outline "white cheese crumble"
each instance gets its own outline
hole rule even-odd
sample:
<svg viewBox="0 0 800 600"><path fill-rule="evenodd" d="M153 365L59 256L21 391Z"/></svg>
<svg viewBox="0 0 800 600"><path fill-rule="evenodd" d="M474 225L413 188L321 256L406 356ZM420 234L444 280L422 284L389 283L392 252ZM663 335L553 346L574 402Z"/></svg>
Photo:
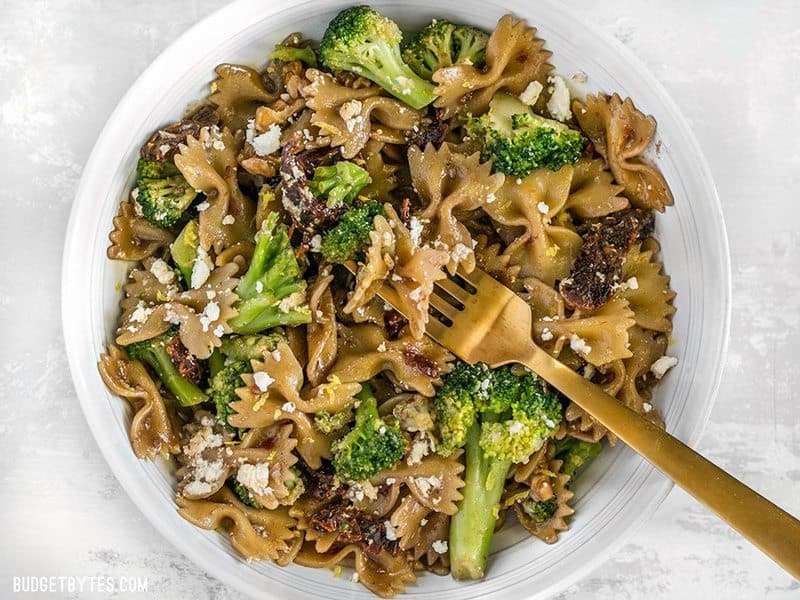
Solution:
<svg viewBox="0 0 800 600"><path fill-rule="evenodd" d="M496 195L495 193L491 193L486 196L486 203L488 204L493 203L496 199Z"/></svg>
<svg viewBox="0 0 800 600"><path fill-rule="evenodd" d="M520 100L527 105L532 106L536 103L543 89L542 83L533 80L519 96Z"/></svg>
<svg viewBox="0 0 800 600"><path fill-rule="evenodd" d="M431 545L432 549L439 554L444 554L448 552L448 542L445 540L436 540Z"/></svg>
<svg viewBox="0 0 800 600"><path fill-rule="evenodd" d="M259 496L264 496L273 491L269 485L270 471L270 467L269 463L259 463L255 464L244 464L240 466L237 472L236 479L240 483L253 494Z"/></svg>
<svg viewBox="0 0 800 600"><path fill-rule="evenodd" d="M217 325L213 331L213 333L216 337L221 338L222 338L225 332L223 326L221 325Z"/></svg>
<svg viewBox="0 0 800 600"><path fill-rule="evenodd" d="M197 204L195 209L199 212L203 212L209 208L211 204L207 201L203 201L203 202Z"/></svg>
<svg viewBox="0 0 800 600"><path fill-rule="evenodd" d="M262 281L258 280L255 285L256 292L260 294L261 293L263 292L264 286Z"/></svg>
<svg viewBox="0 0 800 600"><path fill-rule="evenodd" d="M552 117L562 122L567 120L572 117L570 106L570 94L565 82L560 76L555 75L548 78L548 81L551 85L551 96L547 103L547 108Z"/></svg>
<svg viewBox="0 0 800 600"><path fill-rule="evenodd" d="M629 289L633 290L637 290L639 287L639 283L637 278L635 277L630 277L625 283Z"/></svg>
<svg viewBox="0 0 800 600"><path fill-rule="evenodd" d="M396 530L389 520L385 520L384 524L386 539L390 541L394 541L398 539Z"/></svg>
<svg viewBox="0 0 800 600"><path fill-rule="evenodd" d="M547 215L550 209L549 205L546 202L540 201L537 205L538 212L544 215Z"/></svg>
<svg viewBox="0 0 800 600"><path fill-rule="evenodd" d="M554 334L552 332L549 328L546 327L542 329L541 335L540 337L542 341L546 342L551 340L554 338Z"/></svg>
<svg viewBox="0 0 800 600"><path fill-rule="evenodd" d="M416 248L420 245L423 228L423 223L416 216L412 216L409 223L409 230L412 242Z"/></svg>
<svg viewBox="0 0 800 600"><path fill-rule="evenodd" d="M666 373L668 371L678 363L678 359L676 357L666 356L662 356L651 365L650 371L659 381Z"/></svg>
<svg viewBox="0 0 800 600"><path fill-rule="evenodd" d="M291 413L295 412L296 408L295 404L293 402L287 401L281 406L281 410L284 412Z"/></svg>
<svg viewBox="0 0 800 600"><path fill-rule="evenodd" d="M645 401L642 405L644 412L647 413L651 412L653 408L652 405L646 402Z"/></svg>
<svg viewBox="0 0 800 600"><path fill-rule="evenodd" d="M442 480L436 476L431 476L427 477L415 477L414 481L423 497L429 497L431 492L431 491L440 489L442 485Z"/></svg>
<svg viewBox="0 0 800 600"><path fill-rule="evenodd" d="M318 253L321 249L322 239L320 234L315 234L311 239L309 243L309 247L311 252Z"/></svg>
<svg viewBox="0 0 800 600"><path fill-rule="evenodd" d="M199 318L203 331L207 332L211 324L219 318L220 314L220 309L218 303L212 301L207 303L202 313Z"/></svg>
<svg viewBox="0 0 800 600"><path fill-rule="evenodd" d="M152 264L150 268L151 272L162 285L167 285L173 282L175 278L175 274L174 272L163 259L157 259Z"/></svg>
<svg viewBox="0 0 800 600"><path fill-rule="evenodd" d="M463 261L469 257L472 252L472 250L462 243L455 244L455 246L451 255L453 259L457 262Z"/></svg>
<svg viewBox="0 0 800 600"><path fill-rule="evenodd" d="M145 306L143 301L139 301L139 302L130 317L129 320L133 322L142 323L146 322L150 315L154 310Z"/></svg>
<svg viewBox="0 0 800 600"><path fill-rule="evenodd" d="M275 380L267 372L259 371L253 374L254 382L257 388L262 392L266 392L269 387Z"/></svg>
<svg viewBox="0 0 800 600"><path fill-rule="evenodd" d="M513 421L509 427L509 433L513 435L519 433L523 430L523 424L519 421Z"/></svg>
<svg viewBox="0 0 800 600"><path fill-rule="evenodd" d="M591 352L592 348L585 340L576 334L572 334L570 341L570 348L575 352L580 354L587 355Z"/></svg>
<svg viewBox="0 0 800 600"><path fill-rule="evenodd" d="M231 225L235 223L235 219L232 215L228 214L222 220L222 224L225 225Z"/></svg>
<svg viewBox="0 0 800 600"><path fill-rule="evenodd" d="M193 264L190 284L193 289L198 289L207 281L210 275L213 265L210 258L205 250L198 248L198 252Z"/></svg>
<svg viewBox="0 0 800 600"><path fill-rule="evenodd" d="M266 132L256 136L254 120L251 119L248 123L246 134L246 139L252 146L257 156L267 156L279 150L280 146L281 129L278 125L272 124Z"/></svg>

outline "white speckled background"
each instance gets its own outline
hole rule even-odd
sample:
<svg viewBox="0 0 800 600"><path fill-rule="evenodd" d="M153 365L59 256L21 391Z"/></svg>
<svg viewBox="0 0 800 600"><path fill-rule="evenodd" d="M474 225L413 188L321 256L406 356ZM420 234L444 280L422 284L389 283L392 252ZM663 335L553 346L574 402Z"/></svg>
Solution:
<svg viewBox="0 0 800 600"><path fill-rule="evenodd" d="M127 498L102 459L81 414L69 377L60 324L60 261L66 220L84 162L109 113L136 77L173 38L220 5L214 0L0 0L0 201L3 223L0 245L0 317L4 341L0 345L0 506L4 528L0 548L0 597L11 597L13 575L147 576L150 586L146 598L229 599L239 595L198 569L161 538ZM568 4L631 48L666 86L693 127L713 171L725 211L733 261L733 316L731 349L716 407L699 449L718 464L791 511L800 515L800 374L797 345L800 334L800 106L800 4L791 0L678 1L572 0ZM739 598L781 600L800 597L800 585L677 489L626 546L585 580L569 589L558 600ZM75 593L67 597L101 597Z"/></svg>

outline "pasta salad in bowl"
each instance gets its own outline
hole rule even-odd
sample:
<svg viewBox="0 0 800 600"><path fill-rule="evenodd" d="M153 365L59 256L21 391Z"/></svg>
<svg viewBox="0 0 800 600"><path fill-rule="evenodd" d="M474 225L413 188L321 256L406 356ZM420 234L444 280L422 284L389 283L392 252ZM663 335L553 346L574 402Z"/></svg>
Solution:
<svg viewBox="0 0 800 600"><path fill-rule="evenodd" d="M703 181L681 178L661 154L673 152L654 119L623 89L587 89L589 70L567 71L532 17L512 10L459 18L452 8L410 25L398 5L353 6L336 2L320 4L319 22L307 31L290 9L276 14L283 36L253 36L253 26L231 36L252 53L243 60L216 63L206 91L169 99L189 106L170 121L163 110L138 127L110 194L116 215L97 226L107 233L103 278L102 323L92 345L117 432L130 438L129 459L114 448L115 472L139 470L133 496L160 528L180 526L179 545L198 539L219 557L213 569L246 590L284 597L351 595L355 582L380 597L432 591L461 598L509 590L536 575L540 593L559 585L553 559L572 560L602 541L599 523L612 519L623 532L633 520L628 492L656 503L669 488L588 414L525 368L468 365L425 335L435 281L480 267L531 304L534 341L559 360L659 425L684 412L689 387L714 394L720 359L700 358L704 348L725 349L727 280L724 228L710 235L720 252L669 278L699 242L692 228L717 209L713 187L691 202L709 202L681 222L667 219ZM721 311L723 321L700 338L687 327L690 318L709 310ZM718 264L719 294L690 294L692 282ZM709 399L681 424L695 436L710 406ZM393 288L401 304L391 307L377 296L382 285ZM65 330L67 305L81 294L65 272ZM677 357L707 371L698 384ZM672 397L666 411L660 407L662 378ZM336 579L310 575L310 567L333 569ZM75 379L86 408L84 382L86 365ZM85 409L94 429L107 416ZM226 10L232 18L252 2L241 2ZM65 264L77 234L72 223ZM200 71L183 76L202 86Z"/></svg>

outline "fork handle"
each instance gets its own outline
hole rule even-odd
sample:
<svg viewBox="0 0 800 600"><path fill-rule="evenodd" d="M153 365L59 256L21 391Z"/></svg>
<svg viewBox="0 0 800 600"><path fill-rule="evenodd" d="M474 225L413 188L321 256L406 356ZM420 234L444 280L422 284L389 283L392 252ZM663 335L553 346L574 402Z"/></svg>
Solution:
<svg viewBox="0 0 800 600"><path fill-rule="evenodd" d="M521 362L556 388L582 408L634 450L765 553L795 578L800 580L800 521L751 489L697 453L661 428L629 408L539 348L534 346Z"/></svg>

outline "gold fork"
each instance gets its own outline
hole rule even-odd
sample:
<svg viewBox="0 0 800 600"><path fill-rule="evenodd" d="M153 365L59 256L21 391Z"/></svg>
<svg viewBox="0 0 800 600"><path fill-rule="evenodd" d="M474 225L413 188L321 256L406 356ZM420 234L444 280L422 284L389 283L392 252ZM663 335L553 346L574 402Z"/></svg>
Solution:
<svg viewBox="0 0 800 600"><path fill-rule="evenodd" d="M555 359L533 342L531 335L532 316L529 305L509 289L478 269L468 274L459 271L459 275L473 290L451 278L438 281L429 302L444 319L432 313L425 333L467 363L483 362L494 368L509 363L519 363L526 366L590 414L605 427L765 553L794 577L800 579L800 521L763 497L700 455L671 435L606 393L599 387ZM399 311L396 292L385 284L378 294Z"/></svg>

